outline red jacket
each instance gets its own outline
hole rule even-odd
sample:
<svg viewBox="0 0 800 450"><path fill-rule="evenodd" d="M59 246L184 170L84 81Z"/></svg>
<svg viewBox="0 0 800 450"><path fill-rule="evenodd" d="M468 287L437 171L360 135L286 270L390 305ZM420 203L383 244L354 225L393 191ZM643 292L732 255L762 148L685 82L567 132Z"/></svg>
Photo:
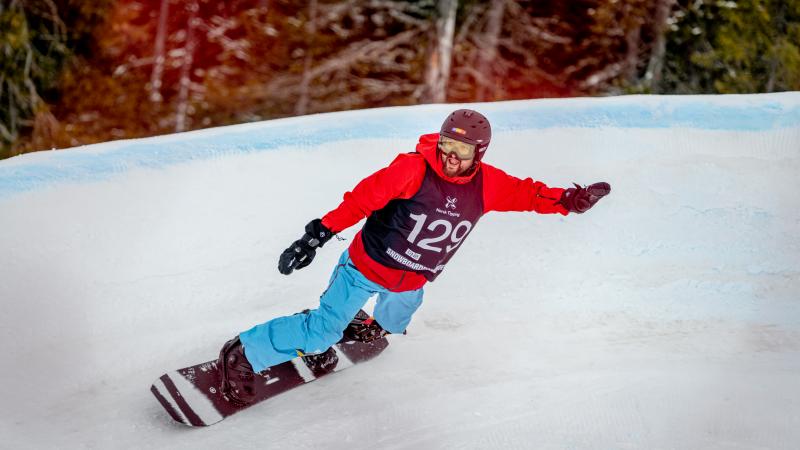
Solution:
<svg viewBox="0 0 800 450"><path fill-rule="evenodd" d="M528 178L523 180L507 174L501 170L479 161L477 168L464 177L448 177L442 171L442 163L437 154L438 133L421 135L415 153L399 154L389 166L378 171L359 182L353 190L345 193L342 204L322 217L322 223L333 232L337 233L355 224L375 211L383 208L391 199L410 199L418 191L424 178L427 164L442 178L452 183L467 183L479 172L483 170L483 187L484 213L492 211L533 211L544 214L559 213L566 216L569 212L558 202L564 189L548 187L543 183ZM421 275L414 272L390 268L376 262L365 253L360 230L349 247L350 257L357 268L366 278L392 291L399 292L421 288L427 280Z"/></svg>

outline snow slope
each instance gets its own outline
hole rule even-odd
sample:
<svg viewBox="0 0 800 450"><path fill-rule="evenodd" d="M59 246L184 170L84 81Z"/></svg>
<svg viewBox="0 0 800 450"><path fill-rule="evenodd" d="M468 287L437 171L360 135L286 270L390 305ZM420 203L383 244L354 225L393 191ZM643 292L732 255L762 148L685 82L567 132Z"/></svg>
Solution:
<svg viewBox="0 0 800 450"><path fill-rule="evenodd" d="M324 114L24 155L0 163L0 383L7 388L0 403L0 448L215 448L370 449L374 448L699 449L795 449L800 441L800 107L800 92L754 96L646 97L523 101L475 105L493 121L495 135L486 160L516 176L530 176L555 186L608 180L613 193L585 215L568 217L513 213L487 215L437 282L426 287L426 300L405 336L396 336L381 358L291 392L208 429L194 430L173 423L149 393L149 386L162 372L214 358L223 341L258 322L314 306L346 241L329 243L310 267L285 278L276 271L277 255L300 234L306 222L331 210L358 180L391 161L395 153L411 151L419 134L435 131L452 104ZM357 226L341 234L352 239Z"/></svg>

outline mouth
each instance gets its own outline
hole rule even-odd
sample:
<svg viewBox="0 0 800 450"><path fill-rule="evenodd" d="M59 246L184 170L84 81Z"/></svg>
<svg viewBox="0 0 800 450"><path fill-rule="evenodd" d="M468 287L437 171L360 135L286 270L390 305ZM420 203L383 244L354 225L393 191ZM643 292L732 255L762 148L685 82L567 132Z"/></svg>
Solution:
<svg viewBox="0 0 800 450"><path fill-rule="evenodd" d="M458 174L463 171L462 165L463 167L462 161L455 156L456 155L452 153L448 155L442 155L442 169L445 174L450 177L458 175Z"/></svg>

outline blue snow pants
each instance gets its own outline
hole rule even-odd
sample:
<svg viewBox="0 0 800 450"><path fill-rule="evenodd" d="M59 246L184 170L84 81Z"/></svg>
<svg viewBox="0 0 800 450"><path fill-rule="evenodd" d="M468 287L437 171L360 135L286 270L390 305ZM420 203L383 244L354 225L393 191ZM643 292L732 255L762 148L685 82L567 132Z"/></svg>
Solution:
<svg viewBox="0 0 800 450"><path fill-rule="evenodd" d="M321 295L319 308L307 313L275 318L241 333L240 338L244 348L245 355L255 371L259 372L269 367L289 360L297 356L299 350L306 354L317 354L325 351L340 340L346 327L372 295L379 295L372 316L389 333L402 333L410 322L412 316L422 302L423 289L401 292L393 292L365 278L356 268L349 257L349 251L344 251L331 277L327 290Z"/></svg>

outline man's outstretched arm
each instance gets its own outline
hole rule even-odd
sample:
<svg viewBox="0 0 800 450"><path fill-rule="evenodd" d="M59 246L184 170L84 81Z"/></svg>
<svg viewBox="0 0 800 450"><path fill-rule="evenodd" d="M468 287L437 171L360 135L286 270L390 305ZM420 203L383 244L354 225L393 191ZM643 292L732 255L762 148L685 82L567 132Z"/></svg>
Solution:
<svg viewBox="0 0 800 450"><path fill-rule="evenodd" d="M542 182L535 181L531 178L521 179L507 174L501 170L489 165L484 165L485 176L484 199L484 212L495 211L533 211L543 214L555 214L582 213L589 209L601 198L610 192L610 185L606 183L596 183L586 188L578 186L566 189L548 186Z"/></svg>

